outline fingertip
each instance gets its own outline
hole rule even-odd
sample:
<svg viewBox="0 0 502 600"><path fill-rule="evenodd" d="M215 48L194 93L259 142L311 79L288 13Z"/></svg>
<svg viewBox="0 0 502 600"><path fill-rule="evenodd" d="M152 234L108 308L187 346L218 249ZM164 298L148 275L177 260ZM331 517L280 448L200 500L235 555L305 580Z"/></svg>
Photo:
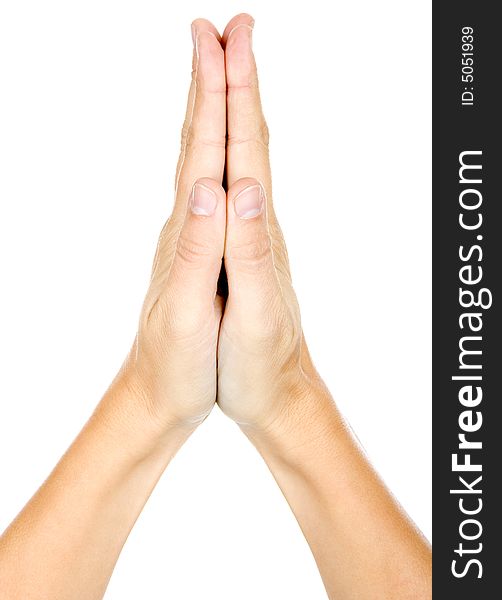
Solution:
<svg viewBox="0 0 502 600"><path fill-rule="evenodd" d="M212 51L214 54L219 55L223 53L223 50L219 41L216 35L211 31L205 30L200 31L196 31L196 43L199 48L203 45L208 51Z"/></svg>
<svg viewBox="0 0 502 600"><path fill-rule="evenodd" d="M247 13L240 13L232 18L228 23L222 35L221 40L223 47L225 47L230 34L234 29L240 25L246 25L252 29L254 27L255 21L252 16Z"/></svg>
<svg viewBox="0 0 502 600"><path fill-rule="evenodd" d="M191 24L192 36L195 44L195 40L198 34L205 31L213 34L220 43L221 41L221 37L217 29L211 22L206 19L202 18L196 18Z"/></svg>
<svg viewBox="0 0 502 600"><path fill-rule="evenodd" d="M204 30L197 33L196 42L196 48L198 59L198 77L202 82L205 90L210 92L221 93L226 92L226 88L224 58L224 53L220 43L213 32Z"/></svg>
<svg viewBox="0 0 502 600"><path fill-rule="evenodd" d="M252 26L245 22L234 24L234 26L228 33L224 46L225 50L225 61L227 84L229 89L234 88L238 90L253 87L257 84L256 66L253 51L253 31Z"/></svg>

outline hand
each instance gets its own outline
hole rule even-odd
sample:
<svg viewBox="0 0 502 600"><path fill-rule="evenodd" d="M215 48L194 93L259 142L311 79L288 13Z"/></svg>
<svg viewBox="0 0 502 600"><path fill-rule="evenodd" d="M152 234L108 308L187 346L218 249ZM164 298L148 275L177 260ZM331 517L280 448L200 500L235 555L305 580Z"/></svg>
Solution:
<svg viewBox="0 0 502 600"><path fill-rule="evenodd" d="M304 396L311 380L318 378L309 360L301 328L299 308L291 282L286 247L273 209L268 147L268 132L261 107L255 61L252 51L252 19L247 15L239 15L229 22L222 37L226 59L228 130L226 169L228 186L226 239L224 257L229 293L222 322L218 350L218 404L227 415L243 426L266 429L298 406L297 401Z"/></svg>
<svg viewBox="0 0 502 600"><path fill-rule="evenodd" d="M192 80L176 178L175 206L171 217L161 233L153 268L150 286L143 307L136 339L123 368L76 439L47 479L18 517L0 538L0 586L2 598L45 598L95 600L102 598L122 546L162 472L194 428L211 410L216 398L216 351L223 301L217 294L217 284L222 264L225 230L226 198L221 185L224 171L226 127L226 92L223 49L216 29L207 21L200 19L193 24L195 46Z"/></svg>
<svg viewBox="0 0 502 600"><path fill-rule="evenodd" d="M177 171L174 209L160 236L149 289L145 300L135 343L126 363L127 378L144 399L148 410L163 427L170 424L195 425L204 419L213 407L216 396L216 359L218 334L224 301L217 293L217 284L222 262L225 231L225 194L221 186L225 161L226 117L226 91L224 57L219 34L212 24L202 18L193 22L192 31L194 40L193 71Z"/></svg>
<svg viewBox="0 0 502 600"><path fill-rule="evenodd" d="M301 329L298 305L291 283L286 248L273 210L268 148L268 133L261 109L254 58L251 49L252 18L240 14L230 21L221 39L210 22L200 19L194 22L194 66L176 181L174 213L162 231L134 346L122 370L83 430L30 502L0 538L0 587L11 598L35 597L92 600L102 598L122 546L163 470L194 428L212 409L218 388L218 403L243 429L265 459L296 516L317 561L329 597L343 600L430 598L430 548L382 484L346 427L311 363ZM223 255L228 285L227 303L217 294ZM225 168L228 194L221 187Z"/></svg>

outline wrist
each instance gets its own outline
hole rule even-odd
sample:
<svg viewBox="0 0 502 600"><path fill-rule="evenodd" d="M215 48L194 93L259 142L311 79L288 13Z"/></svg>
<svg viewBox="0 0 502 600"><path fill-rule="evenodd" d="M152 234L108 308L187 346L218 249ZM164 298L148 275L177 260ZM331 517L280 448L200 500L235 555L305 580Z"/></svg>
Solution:
<svg viewBox="0 0 502 600"><path fill-rule="evenodd" d="M89 425L98 429L105 431L117 446L122 446L132 458L141 461L152 456L172 456L196 428L197 424L183 422L175 418L160 417L153 407L153 400L148 389L142 382L135 369L130 367L126 362L104 395L91 418Z"/></svg>
<svg viewBox="0 0 502 600"><path fill-rule="evenodd" d="M294 391L285 392L281 410L264 426L240 425L241 429L256 447L260 453L276 459L298 469L311 456L316 456L324 452L333 452L338 446L337 442L342 440L346 431L345 423L330 394L320 377L316 374L311 378L304 376L301 384L294 387Z"/></svg>

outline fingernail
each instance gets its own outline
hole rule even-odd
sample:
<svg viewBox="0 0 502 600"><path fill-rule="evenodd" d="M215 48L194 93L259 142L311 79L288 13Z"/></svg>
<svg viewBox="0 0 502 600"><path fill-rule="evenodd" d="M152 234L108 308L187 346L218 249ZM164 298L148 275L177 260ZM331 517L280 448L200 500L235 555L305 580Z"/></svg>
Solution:
<svg viewBox="0 0 502 600"><path fill-rule="evenodd" d="M191 25L191 34L194 47L196 46L196 29L193 23Z"/></svg>
<svg viewBox="0 0 502 600"><path fill-rule="evenodd" d="M250 219L257 216L262 212L264 204L264 194L261 185L253 185L246 188L235 197L234 204L236 214L243 219Z"/></svg>
<svg viewBox="0 0 502 600"><path fill-rule="evenodd" d="M228 42L232 37L232 42L238 44L240 40L247 40L247 43L251 49L252 47L252 37L254 25L254 20L251 24L243 23L235 26L230 32L228 36ZM239 37L239 33L241 34Z"/></svg>
<svg viewBox="0 0 502 600"><path fill-rule="evenodd" d="M204 216L210 216L214 214L217 204L217 198L215 193L209 188L199 183L197 183L193 186L191 202L191 210L194 214Z"/></svg>

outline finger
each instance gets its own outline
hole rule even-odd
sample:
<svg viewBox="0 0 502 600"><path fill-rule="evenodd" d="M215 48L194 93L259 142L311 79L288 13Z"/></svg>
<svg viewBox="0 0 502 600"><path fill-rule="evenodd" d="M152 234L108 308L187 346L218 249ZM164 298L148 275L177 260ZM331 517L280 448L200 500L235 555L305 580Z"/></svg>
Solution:
<svg viewBox="0 0 502 600"><path fill-rule="evenodd" d="M245 178L235 182L228 192L227 209L227 223L224 259L229 291L228 301L236 318L241 318L243 325L248 325L252 328L257 324L262 325L265 317L272 314L271 308L276 302L280 302L281 288L274 262L274 256L266 212L267 208L265 191L259 181L253 178Z"/></svg>
<svg viewBox="0 0 502 600"><path fill-rule="evenodd" d="M216 315L221 315L222 309L221 298L217 298L217 285L222 263L226 222L226 194L219 182L209 178L202 178L196 181L185 204L186 211L181 223L171 218L164 227L160 236L149 290L143 309L144 324L148 324L153 313L160 310L176 332L196 333L198 327Z"/></svg>
<svg viewBox="0 0 502 600"><path fill-rule="evenodd" d="M196 313L200 306L212 306L216 296L218 279L221 268L224 247L226 212L226 195L220 183L214 179L202 178L197 180L192 189L189 200L185 219L176 242L174 254L167 281L171 301L183 308L185 313Z"/></svg>
<svg viewBox="0 0 502 600"><path fill-rule="evenodd" d="M265 190L266 204L266 216L271 237L275 264L280 273L290 278L286 245L272 205L272 186L268 147L268 130L263 113L261 104L256 66L251 44L252 29L254 22L250 15L240 14L233 18L226 27L222 37L222 43L225 48L227 91L227 122L228 134L226 171L227 183L230 187L242 178L251 177L259 181Z"/></svg>
<svg viewBox="0 0 502 600"><path fill-rule="evenodd" d="M222 183L225 159L226 117L226 88L224 62L224 55L217 30L207 21L199 19L193 22L194 54L194 67L185 123L183 127L181 152L177 170L175 211L184 212L187 199L195 181L202 177L208 177Z"/></svg>
<svg viewBox="0 0 502 600"><path fill-rule="evenodd" d="M226 171L228 187L230 187L238 180L245 177L253 177L263 184L268 201L271 201L271 180L268 147L268 131L261 104L256 66L252 48L252 34L254 22L250 15L242 14L233 18L227 26L222 37L222 43L225 49L225 57L227 92L227 126L228 130Z"/></svg>
<svg viewBox="0 0 502 600"><path fill-rule="evenodd" d="M185 147L188 130L192 121L194 106L196 87L197 63L197 58L196 43L197 31L206 30L213 33L221 43L221 38L217 30L212 23L204 19L197 19L191 23L191 32L193 44L192 65L192 76L187 100L186 111L181 134L181 143L180 154L176 169L176 183L178 180L179 173L184 161Z"/></svg>

